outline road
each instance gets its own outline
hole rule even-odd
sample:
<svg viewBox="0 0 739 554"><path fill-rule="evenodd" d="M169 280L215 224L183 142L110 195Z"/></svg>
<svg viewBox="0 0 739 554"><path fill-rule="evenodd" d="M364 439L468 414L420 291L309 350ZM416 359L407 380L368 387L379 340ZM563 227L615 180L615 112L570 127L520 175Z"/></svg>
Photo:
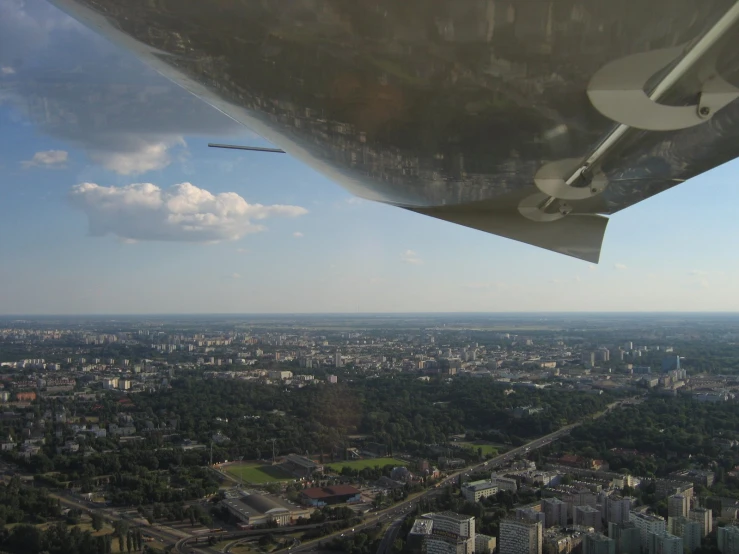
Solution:
<svg viewBox="0 0 739 554"><path fill-rule="evenodd" d="M131 522L133 527L140 527L143 534L148 535L166 544L170 544L175 543L188 534L158 524L144 524L136 520L141 518L133 516L126 513L110 507L103 507L98 504L74 497L70 494L63 492L56 492L50 495L55 497L64 505L81 510L85 512L100 512L107 520L125 520Z"/></svg>
<svg viewBox="0 0 739 554"><path fill-rule="evenodd" d="M320 550L323 545L330 541L345 535L355 533L379 523L384 524L391 520L391 527L395 524L395 520L403 520L415 507L419 500L439 493L441 488L454 483L460 476L467 477L472 473L484 470L493 470L512 461L519 455L525 455L554 441L571 432L571 430L581 425L581 422L565 426L554 432L541 437L480 464L465 468L449 475L441 481L435 488L413 495L404 501L391 507L373 514L370 518L349 531L341 531L304 543L298 547L289 549L291 553ZM603 411L593 415L589 419L599 418L619 406L626 403L634 404L642 402L643 398L634 397L609 404ZM383 544L388 538L387 531L383 539Z"/></svg>
<svg viewBox="0 0 739 554"><path fill-rule="evenodd" d="M404 518L401 517L392 522L386 531L377 551L377 554L389 554L403 522Z"/></svg>

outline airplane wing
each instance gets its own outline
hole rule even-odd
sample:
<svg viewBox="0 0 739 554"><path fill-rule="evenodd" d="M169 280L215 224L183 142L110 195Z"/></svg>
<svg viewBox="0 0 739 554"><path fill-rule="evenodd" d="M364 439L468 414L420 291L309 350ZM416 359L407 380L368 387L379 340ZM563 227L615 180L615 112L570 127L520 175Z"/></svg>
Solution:
<svg viewBox="0 0 739 554"><path fill-rule="evenodd" d="M359 196L597 263L608 216L739 156L739 17L739 2L728 0L560 0L430 0L347 2L340 0L241 0L52 0L55 5L135 53L162 74Z"/></svg>

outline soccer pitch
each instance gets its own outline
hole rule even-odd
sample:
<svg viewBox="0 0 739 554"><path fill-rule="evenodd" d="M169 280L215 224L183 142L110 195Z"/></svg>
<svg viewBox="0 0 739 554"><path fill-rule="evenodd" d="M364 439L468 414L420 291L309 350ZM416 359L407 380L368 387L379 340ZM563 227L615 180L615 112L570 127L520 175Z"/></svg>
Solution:
<svg viewBox="0 0 739 554"><path fill-rule="evenodd" d="M251 484L264 484L274 482L295 480L294 476L278 467L279 466L264 465L253 462L241 462L229 465L225 468L226 472L235 477Z"/></svg>
<svg viewBox="0 0 739 554"><path fill-rule="evenodd" d="M376 466L383 467L387 465L404 466L408 464L408 462L390 457L383 458L378 458L344 461L326 464L326 466L334 471L340 472L343 467L349 467L353 469L360 470L367 468L373 468Z"/></svg>

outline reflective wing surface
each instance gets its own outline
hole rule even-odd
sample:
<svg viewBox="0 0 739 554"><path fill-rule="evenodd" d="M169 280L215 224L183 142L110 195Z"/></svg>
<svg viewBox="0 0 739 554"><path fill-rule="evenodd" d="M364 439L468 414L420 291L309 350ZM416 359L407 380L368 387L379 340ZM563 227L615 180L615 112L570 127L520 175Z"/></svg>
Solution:
<svg viewBox="0 0 739 554"><path fill-rule="evenodd" d="M597 262L608 216L739 155L739 74L738 5L729 0L587 0L448 0L351 2L340 0L231 1L221 0L53 0L56 5L136 53L163 74L297 158L319 170L356 195L588 260Z"/></svg>

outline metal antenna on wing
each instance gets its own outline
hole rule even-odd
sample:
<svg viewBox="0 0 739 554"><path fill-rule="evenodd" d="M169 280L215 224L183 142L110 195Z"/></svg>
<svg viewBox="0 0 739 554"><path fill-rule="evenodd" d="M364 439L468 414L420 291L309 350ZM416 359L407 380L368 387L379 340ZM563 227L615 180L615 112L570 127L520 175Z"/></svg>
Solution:
<svg viewBox="0 0 739 554"><path fill-rule="evenodd" d="M244 150L249 151L261 152L270 153L278 153L283 154L286 152L280 149L259 147L237 145L219 144L213 143L209 143L208 147L228 149Z"/></svg>

